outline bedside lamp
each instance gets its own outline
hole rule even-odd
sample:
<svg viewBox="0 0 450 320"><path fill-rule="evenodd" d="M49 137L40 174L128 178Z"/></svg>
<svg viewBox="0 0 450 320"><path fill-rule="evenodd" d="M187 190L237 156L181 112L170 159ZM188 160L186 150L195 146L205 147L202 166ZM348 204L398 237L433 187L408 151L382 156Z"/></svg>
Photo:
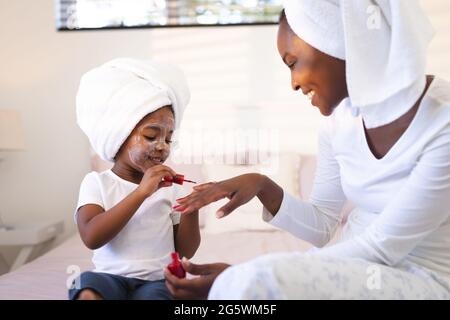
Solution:
<svg viewBox="0 0 450 320"><path fill-rule="evenodd" d="M13 110L0 109L0 161L2 161L3 155L4 152L13 151L17 151L24 150L25 147L24 138L21 122L20 115L17 111ZM3 230L8 230L12 228L7 226L3 222L0 215L0 232Z"/></svg>

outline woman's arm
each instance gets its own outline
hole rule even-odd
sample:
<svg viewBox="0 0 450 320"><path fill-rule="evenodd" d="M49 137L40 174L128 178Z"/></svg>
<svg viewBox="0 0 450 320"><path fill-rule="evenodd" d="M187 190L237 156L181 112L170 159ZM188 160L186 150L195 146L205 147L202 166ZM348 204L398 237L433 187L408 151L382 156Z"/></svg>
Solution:
<svg viewBox="0 0 450 320"><path fill-rule="evenodd" d="M353 258L359 258L369 261L391 265L395 265L410 253L418 244L435 231L444 223L448 223L450 216L450 126L437 137L426 147L404 186L394 195L389 203L373 222L363 233L349 240L328 247L316 253L319 254ZM443 230L440 239L436 239L436 243L440 243L444 245L450 241L450 237L447 231Z"/></svg>
<svg viewBox="0 0 450 320"><path fill-rule="evenodd" d="M216 212L218 217L226 216L238 207L250 201L256 195L264 206L263 218L275 226L286 230L294 235L319 247L323 246L329 242L340 223L340 214L346 199L341 184L339 166L334 156L331 144L331 135L325 126L320 132L319 141L318 163L315 177L313 190L309 201L296 199L283 191L281 187L267 177L259 174L247 174L215 183L209 183L194 188L195 192L184 198L178 200L181 206L178 210L187 213L200 208L210 203L227 197L231 200Z"/></svg>
<svg viewBox="0 0 450 320"><path fill-rule="evenodd" d="M219 209L217 215L220 218L229 214L238 207L250 201L253 197L257 196L264 206L268 208L273 215L276 215L283 198L283 189L266 176L255 173L249 173L226 180L215 183L208 183L194 187L194 193L176 201L181 205L175 210L181 211L183 215L190 213L208 204L227 197L231 200L225 205Z"/></svg>
<svg viewBox="0 0 450 320"><path fill-rule="evenodd" d="M279 210L283 199L283 189L277 184L269 178L267 176L263 176L261 184L261 188L257 195L258 198L269 213L273 216L275 216Z"/></svg>
<svg viewBox="0 0 450 320"><path fill-rule="evenodd" d="M189 259L194 255L200 244L200 232L199 227L198 210L188 215L182 215L180 219L180 223L174 226L175 240L175 250L179 253L181 257L185 257Z"/></svg>

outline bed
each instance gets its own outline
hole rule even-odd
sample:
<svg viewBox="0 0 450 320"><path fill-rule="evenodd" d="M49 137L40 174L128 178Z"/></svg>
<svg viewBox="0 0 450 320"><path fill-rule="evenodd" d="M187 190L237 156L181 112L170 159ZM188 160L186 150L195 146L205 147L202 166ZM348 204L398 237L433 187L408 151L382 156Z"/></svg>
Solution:
<svg viewBox="0 0 450 320"><path fill-rule="evenodd" d="M78 270L83 271L92 269L91 252L82 243L79 237L75 235L56 248L13 272L0 276L0 299L49 299L54 300L67 299L67 290L66 284L71 276ZM222 262L235 263L247 260L260 254L275 251L290 251L307 249L309 245L281 231L269 231L225 232L221 234L208 234L202 230L202 244L193 260L197 262Z"/></svg>
<svg viewBox="0 0 450 320"><path fill-rule="evenodd" d="M260 203L256 201L238 209L242 212L237 212L221 221L217 220L212 212L202 212L201 228L202 240L200 247L191 261L200 263L215 262L239 263L265 253L293 251L307 251L311 245L283 231L276 229L261 221ZM77 233L57 247L38 258L14 271L0 277L0 299L67 299L67 283L71 282L75 273L81 271L90 270L92 267L90 250L85 247ZM285 179L278 182L300 197L306 197L310 191L315 167L315 159L311 156L290 155L282 159L279 167L284 169L277 173L277 179ZM244 166L234 167L228 170L223 167L202 168L196 172L192 167L187 166L178 172L189 173L191 178L204 179L211 181L241 173L245 171L253 171L259 168ZM347 205L343 214L349 211L352 205ZM217 207L212 206L208 209L214 211Z"/></svg>

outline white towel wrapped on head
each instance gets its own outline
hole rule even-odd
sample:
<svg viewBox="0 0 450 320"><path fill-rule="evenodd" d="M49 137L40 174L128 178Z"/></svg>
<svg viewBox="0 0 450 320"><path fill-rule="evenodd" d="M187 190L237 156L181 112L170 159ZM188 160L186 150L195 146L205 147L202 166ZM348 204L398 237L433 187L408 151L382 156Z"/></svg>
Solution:
<svg viewBox="0 0 450 320"><path fill-rule="evenodd" d="M426 51L434 33L430 23L417 0L284 0L284 6L288 24L298 37L317 49L329 55L346 61L346 74L350 106L359 108L367 128L377 127L391 122L400 117L410 109L422 94L425 86Z"/></svg>
<svg viewBox="0 0 450 320"><path fill-rule="evenodd" d="M184 111L190 99L190 94L186 79L180 69L174 66L150 60L140 60L128 58L119 58L106 63L88 72L82 77L76 99L77 123L88 137L94 151L104 160L113 161L116 154L137 124L147 115L165 106L171 106L174 112L175 120L175 129L179 128Z"/></svg>

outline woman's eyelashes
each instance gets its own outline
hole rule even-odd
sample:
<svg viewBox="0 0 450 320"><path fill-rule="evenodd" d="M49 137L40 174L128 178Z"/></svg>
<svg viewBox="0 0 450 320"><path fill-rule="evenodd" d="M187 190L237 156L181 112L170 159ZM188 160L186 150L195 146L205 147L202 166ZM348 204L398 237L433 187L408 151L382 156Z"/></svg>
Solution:
<svg viewBox="0 0 450 320"><path fill-rule="evenodd" d="M289 69L292 69L295 65L297 63L297 59L293 58L286 58L284 61L286 65Z"/></svg>

